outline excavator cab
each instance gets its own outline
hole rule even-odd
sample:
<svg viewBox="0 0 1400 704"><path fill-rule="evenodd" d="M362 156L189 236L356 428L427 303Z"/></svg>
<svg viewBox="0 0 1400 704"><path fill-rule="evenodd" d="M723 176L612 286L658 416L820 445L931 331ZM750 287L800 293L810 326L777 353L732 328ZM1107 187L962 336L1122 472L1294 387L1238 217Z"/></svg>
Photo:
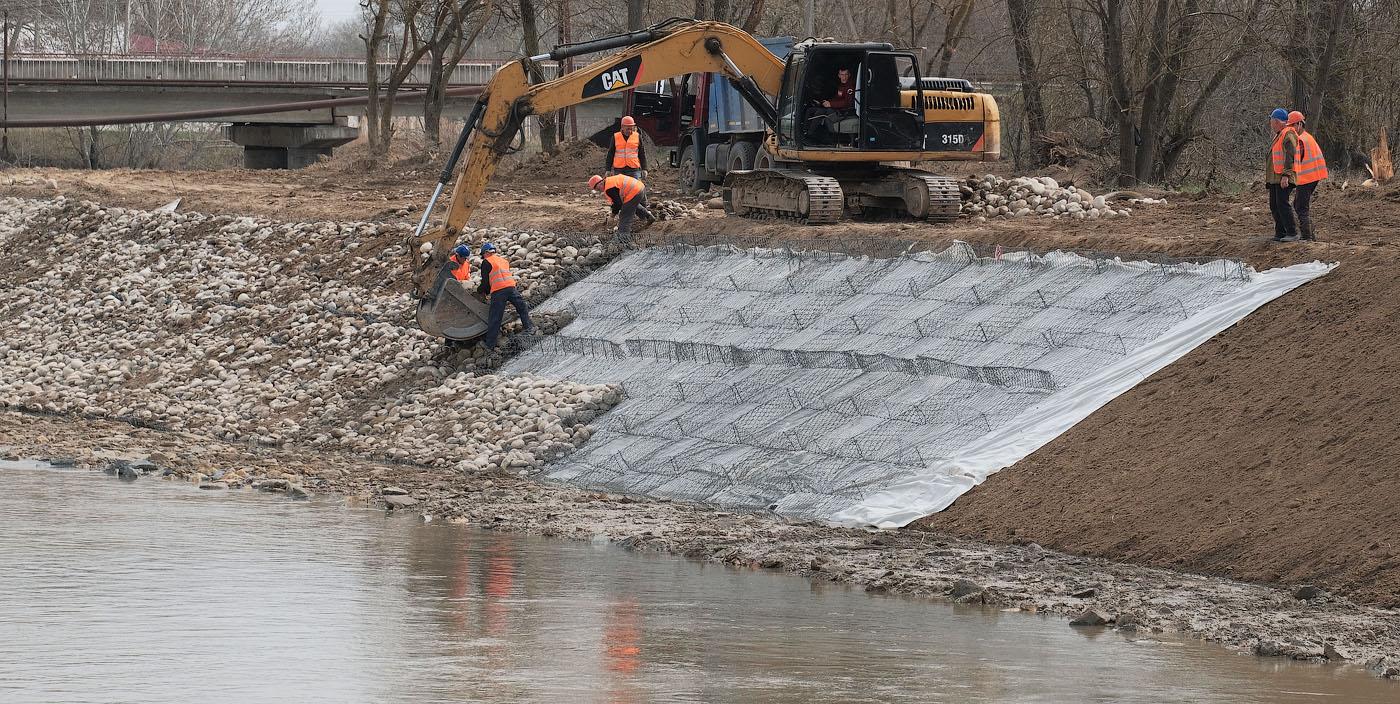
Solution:
<svg viewBox="0 0 1400 704"><path fill-rule="evenodd" d="M912 53L897 51L886 43L841 44L827 43L810 43L796 46L787 61L779 101L778 141L781 148L803 150L874 151L919 151L924 148L925 132L922 112L912 107L923 103L922 84L917 58ZM847 105L840 102L841 76L854 86L854 99ZM905 100L905 77L912 77L913 100Z"/></svg>

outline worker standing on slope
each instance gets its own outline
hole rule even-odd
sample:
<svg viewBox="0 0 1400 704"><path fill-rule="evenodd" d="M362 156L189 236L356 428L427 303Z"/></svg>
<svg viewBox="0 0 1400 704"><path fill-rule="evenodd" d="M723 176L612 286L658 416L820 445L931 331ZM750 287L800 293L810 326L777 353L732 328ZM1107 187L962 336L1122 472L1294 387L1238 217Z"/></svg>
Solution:
<svg viewBox="0 0 1400 704"><path fill-rule="evenodd" d="M481 271L481 281L478 287L478 293L490 295L486 335L482 346L489 352L495 351L507 301L513 305L521 321L524 334L534 334L535 328L530 317L526 303L517 290L516 281L510 268L509 262L497 254L496 248L491 242L484 242L480 249L482 262Z"/></svg>
<svg viewBox="0 0 1400 704"><path fill-rule="evenodd" d="M607 154L605 165L609 175L622 174L641 180L646 179L646 156L634 118L629 115L622 118L620 132L614 132L612 145Z"/></svg>
<svg viewBox="0 0 1400 704"><path fill-rule="evenodd" d="M1295 166L1295 180L1296 191L1293 201L1293 208L1297 217L1298 232L1302 240L1315 241L1315 235L1310 216L1311 201L1318 184L1329 176L1324 156L1318 143L1311 133L1306 130L1304 115L1298 111L1291 111L1288 116L1288 127L1294 130L1298 144Z"/></svg>
<svg viewBox="0 0 1400 704"><path fill-rule="evenodd" d="M1275 226L1274 241L1283 242L1296 241L1298 237L1290 199L1293 194L1295 174L1294 166L1298 142L1296 133L1288 124L1289 111L1279 108L1272 111L1270 119L1271 128L1275 134L1270 150L1269 167L1266 172L1266 182L1269 193L1269 203Z"/></svg>
<svg viewBox="0 0 1400 704"><path fill-rule="evenodd" d="M615 241L626 243L630 238L632 221L638 216L644 219L648 227L657 220L647 209L646 188L642 181L626 175L619 174L604 178L598 175L591 176L588 183L591 190L602 192L609 199L612 216L620 216Z"/></svg>

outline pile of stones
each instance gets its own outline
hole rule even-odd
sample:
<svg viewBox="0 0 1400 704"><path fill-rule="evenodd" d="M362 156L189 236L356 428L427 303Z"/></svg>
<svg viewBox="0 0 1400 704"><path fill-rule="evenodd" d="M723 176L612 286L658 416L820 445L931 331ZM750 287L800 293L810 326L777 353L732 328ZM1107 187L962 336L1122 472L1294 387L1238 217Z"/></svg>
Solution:
<svg viewBox="0 0 1400 704"><path fill-rule="evenodd" d="M589 421L621 400L617 388L522 377L500 377L450 360L441 341L416 329L408 283L410 260L403 226L360 222L285 223L261 219L128 210L57 198L51 201L0 199L0 355L0 407L124 420L155 427L202 432L228 441L301 444L424 464L473 470L533 467L587 439ZM526 297L541 298L560 288L570 270L600 266L608 255L599 244L571 243L538 232L489 230L466 233L473 241L491 240L511 259Z"/></svg>
<svg viewBox="0 0 1400 704"><path fill-rule="evenodd" d="M1005 218L1042 217L1080 219L1110 219L1130 216L1133 209L1110 202L1111 198L1103 195L1097 196L1073 185L1061 186L1052 177L1023 177L1007 178L989 174L981 177L972 176L961 184L962 214L979 222L990 218Z"/></svg>

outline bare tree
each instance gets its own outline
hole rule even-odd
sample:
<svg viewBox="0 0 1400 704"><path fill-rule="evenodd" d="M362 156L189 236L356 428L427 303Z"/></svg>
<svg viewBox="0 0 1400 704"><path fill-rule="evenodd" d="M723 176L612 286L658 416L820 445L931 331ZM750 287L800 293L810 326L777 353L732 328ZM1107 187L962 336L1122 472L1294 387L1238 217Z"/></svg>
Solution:
<svg viewBox="0 0 1400 704"><path fill-rule="evenodd" d="M308 45L320 22L312 4L293 0L129 0L121 10L130 12L133 32L145 34L153 39L157 51L188 52L245 53L290 53Z"/></svg>
<svg viewBox="0 0 1400 704"><path fill-rule="evenodd" d="M538 29L537 18L533 0L518 0L525 55L532 56L540 54L540 37ZM537 115L541 148L545 153L552 154L557 152L556 116L552 113ZM533 61L528 66L530 73L530 80L535 83L543 82L545 78L541 70Z"/></svg>
<svg viewBox="0 0 1400 704"><path fill-rule="evenodd" d="M1031 145L1032 163L1038 166L1048 165L1050 158L1050 145L1047 138L1047 118L1041 90L1041 78L1038 72L1033 45L1034 30L1032 0L1006 0L1013 39L1026 124Z"/></svg>
<svg viewBox="0 0 1400 704"><path fill-rule="evenodd" d="M457 65L476 40L491 19L493 5L492 0L436 0L436 6L431 14L423 15L431 20L428 26L420 30L420 35L428 46L428 84L424 99L424 127L425 137L430 148L437 148L441 143L440 125L446 87Z"/></svg>
<svg viewBox="0 0 1400 704"><path fill-rule="evenodd" d="M362 0L362 7L367 15L369 33L364 39L366 52L367 94L366 116L369 146L372 154L382 156L388 153L394 132L393 116L397 93L430 47L419 35L419 16L428 6L430 0ZM394 59L385 77L380 77L380 64L386 49L393 51Z"/></svg>

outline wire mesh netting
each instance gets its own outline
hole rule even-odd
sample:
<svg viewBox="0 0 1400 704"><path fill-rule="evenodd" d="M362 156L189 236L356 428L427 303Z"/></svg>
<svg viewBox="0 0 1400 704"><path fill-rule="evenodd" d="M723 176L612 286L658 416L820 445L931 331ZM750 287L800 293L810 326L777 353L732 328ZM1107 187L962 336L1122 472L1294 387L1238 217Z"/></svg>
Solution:
<svg viewBox="0 0 1400 704"><path fill-rule="evenodd" d="M573 323L515 358L504 371L621 385L627 399L598 421L598 434L577 452L545 470L549 477L590 487L742 508L768 509L798 518L821 519L885 487L925 476L933 463L953 456L967 444L995 433L1017 416L1158 338L1194 314L1237 292L1249 282L1250 270L1239 262L1126 259L1091 253L980 250L960 242L940 252L921 251L913 244L880 240L856 245L865 257L787 245L746 248L690 240L630 253L561 292L540 308L573 314Z"/></svg>

